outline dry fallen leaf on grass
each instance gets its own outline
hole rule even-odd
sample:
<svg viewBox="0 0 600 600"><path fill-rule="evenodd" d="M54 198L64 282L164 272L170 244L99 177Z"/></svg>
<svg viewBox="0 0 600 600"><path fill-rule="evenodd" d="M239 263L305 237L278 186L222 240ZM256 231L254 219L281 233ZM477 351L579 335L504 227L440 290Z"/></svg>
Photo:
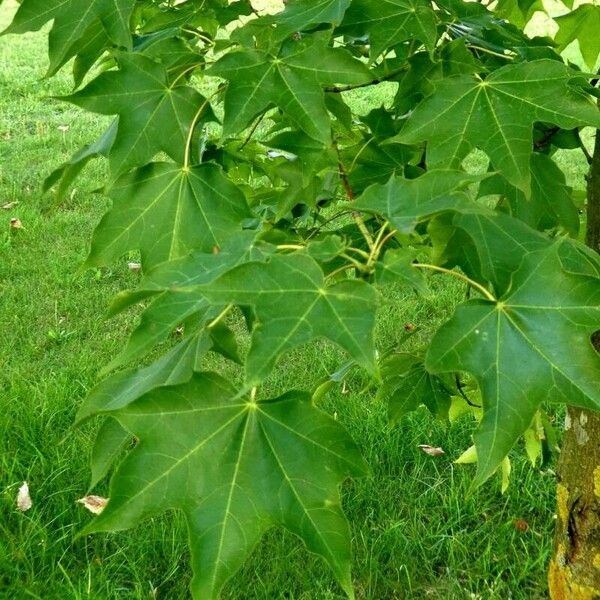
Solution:
<svg viewBox="0 0 600 600"><path fill-rule="evenodd" d="M108 503L108 499L98 496L93 495L89 495L77 500L77 502L83 505L87 509L94 514L99 515L104 509Z"/></svg>
<svg viewBox="0 0 600 600"><path fill-rule="evenodd" d="M514 525L517 530L523 533L526 533L529 529L529 525L527 521L521 518L514 520Z"/></svg>
<svg viewBox="0 0 600 600"><path fill-rule="evenodd" d="M19 202L17 201L14 201L10 202L3 204L1 208L4 210L9 210L13 208L19 204Z"/></svg>
<svg viewBox="0 0 600 600"><path fill-rule="evenodd" d="M128 268L131 272L135 272L136 273L141 271L142 267L141 263L137 262L128 262Z"/></svg>
<svg viewBox="0 0 600 600"><path fill-rule="evenodd" d="M23 229L23 225L20 219L16 218L11 218L10 223L10 227L13 229Z"/></svg>
<svg viewBox="0 0 600 600"><path fill-rule="evenodd" d="M22 512L26 512L32 508L32 500L30 496L28 483L24 481L18 491L16 503L17 505L17 509Z"/></svg>
<svg viewBox="0 0 600 600"><path fill-rule="evenodd" d="M417 447L419 448L426 454L430 456L436 457L437 456L441 456L445 454L445 452L442 448L438 447L433 447L429 445L423 444L421 444Z"/></svg>

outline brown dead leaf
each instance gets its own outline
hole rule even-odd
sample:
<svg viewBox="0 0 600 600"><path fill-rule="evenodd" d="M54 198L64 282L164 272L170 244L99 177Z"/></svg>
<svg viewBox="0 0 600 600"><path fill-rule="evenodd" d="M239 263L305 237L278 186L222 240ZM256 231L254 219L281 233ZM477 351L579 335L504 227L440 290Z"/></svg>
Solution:
<svg viewBox="0 0 600 600"><path fill-rule="evenodd" d="M19 204L19 202L17 201L13 201L11 202L10 202L3 204L1 208L4 210L10 210Z"/></svg>
<svg viewBox="0 0 600 600"><path fill-rule="evenodd" d="M445 455L445 451L440 447L435 447L425 444L421 444L417 446L426 454L430 456L435 457Z"/></svg>
<svg viewBox="0 0 600 600"><path fill-rule="evenodd" d="M101 514L108 503L108 499L99 496L93 495L89 495L77 500L77 502L81 504L88 510L94 514L97 515Z"/></svg>
<svg viewBox="0 0 600 600"><path fill-rule="evenodd" d="M11 218L10 223L11 230L12 229L18 230L23 229L23 225L20 219L18 218Z"/></svg>
<svg viewBox="0 0 600 600"><path fill-rule="evenodd" d="M33 504L30 496L28 483L24 481L18 491L16 502L18 511L25 512L31 509Z"/></svg>
<svg viewBox="0 0 600 600"><path fill-rule="evenodd" d="M527 521L523 519L515 519L514 524L515 528L519 531L523 533L526 533L529 529L529 525Z"/></svg>

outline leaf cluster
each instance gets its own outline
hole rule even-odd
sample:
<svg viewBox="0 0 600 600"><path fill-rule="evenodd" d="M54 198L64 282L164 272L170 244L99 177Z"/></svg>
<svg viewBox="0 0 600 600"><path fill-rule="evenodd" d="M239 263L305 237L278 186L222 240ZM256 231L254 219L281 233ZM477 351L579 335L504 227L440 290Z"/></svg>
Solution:
<svg viewBox="0 0 600 600"><path fill-rule="evenodd" d="M61 100L115 119L103 136L56 170L45 183L61 197L90 159L106 156L111 172L105 189L113 204L95 230L87 264L103 268L131 252L140 253L144 273L138 288L117 295L111 313L141 303L144 311L123 352L112 361L80 410L79 419L103 418L93 457L93 485L112 471L109 504L86 531L119 531L167 510L182 510L189 524L195 598L216 598L269 526L284 525L330 564L343 590L352 598L350 534L341 509L339 488L343 479L369 471L345 430L317 406L320 396L354 369L362 369L388 403L392 423L423 404L442 420L475 406L479 425L474 437L478 484L493 475L519 438L540 430L540 409L549 402L600 408L600 359L590 340L600 325L600 259L578 242L580 220L577 204L553 155L561 147L582 147L580 129L600 126L592 77L562 60L559 51L577 38L590 68L600 51L590 24L599 8L588 4L560 18L557 39L527 37L521 30L540 3L501 0L493 12L483 4L444 0L289 0L278 14L260 14L249 0L182 0L23 0L8 33L24 33L52 23L49 35L50 75L72 60L76 90ZM449 321L430 339L407 332L390 348L375 338L376 319L391 286L426 295L433 275L459 278L468 294ZM264 392L282 355L319 339L338 345L349 360L312 395L296 381L276 397ZM211 354L238 370L234 380L208 369ZM476 150L485 156L485 168L469 169L467 158ZM383 103L358 112L356 99L376 96ZM181 339L164 347L176 329Z"/></svg>

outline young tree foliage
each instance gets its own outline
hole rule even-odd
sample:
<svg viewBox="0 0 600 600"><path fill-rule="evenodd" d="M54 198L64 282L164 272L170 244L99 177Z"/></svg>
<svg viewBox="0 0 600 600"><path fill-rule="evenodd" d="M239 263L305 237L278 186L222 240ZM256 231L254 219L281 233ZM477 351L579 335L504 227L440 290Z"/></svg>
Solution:
<svg viewBox="0 0 600 600"><path fill-rule="evenodd" d="M7 33L34 31L51 21L49 43L50 75L72 60L76 90L62 99L95 113L116 116L106 133L56 170L45 183L62 196L90 159L107 156L111 172L105 189L113 204L95 230L87 264L106 267L130 251L140 252L144 275L138 289L121 292L112 305L112 313L144 301L144 312L124 351L112 361L80 410L78 421L102 418L92 463L94 485L111 471L110 502L85 531L121 531L167 510L180 509L188 520L195 599L216 599L270 525L285 526L328 562L347 596L353 597L350 532L341 508L339 487L344 478L368 475L368 468L342 426L323 412L298 380L276 399L263 391L281 357L296 348L322 339L343 349L349 361L339 373L358 367L379 387L393 422L423 404L443 419L454 402L481 403L480 425L474 436L478 484L491 477L548 402L600 409L600 358L590 339L600 327L600 259L578 242L579 216L572 192L552 155L557 148L581 145L580 129L600 126L592 75L564 62L557 52L576 39L590 69L600 53L593 23L599 21L598 6L586 5L560 18L557 39L529 38L504 18L521 27L540 3L499 2L496 15L482 4L448 0L288 0L277 14L259 14L248 0L92 0L23 0ZM382 347L374 335L377 314L390 284L425 293L430 276L459 278L471 295L422 348ZM351 93L376 88L386 89L388 101L364 114L352 110ZM141 369L137 364L179 327L184 336L161 357ZM239 378L208 370L209 353L239 366ZM477 149L489 165L468 171L466 158Z"/></svg>

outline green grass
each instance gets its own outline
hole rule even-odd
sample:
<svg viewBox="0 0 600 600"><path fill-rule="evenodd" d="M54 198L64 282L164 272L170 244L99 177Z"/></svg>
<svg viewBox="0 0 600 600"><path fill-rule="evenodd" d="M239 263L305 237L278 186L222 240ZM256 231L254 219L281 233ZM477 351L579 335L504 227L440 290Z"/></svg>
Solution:
<svg viewBox="0 0 600 600"><path fill-rule="evenodd" d="M89 455L95 427L73 430L71 426L76 409L96 379L97 372L121 347L135 322L134 311L107 322L102 316L112 294L136 283L124 260L111 270L80 271L93 227L107 206L105 197L90 192L99 186L104 172L101 163L91 166L68 201L57 207L39 192L45 174L102 130L104 122L48 98L70 90L66 74L49 82L42 79L45 63L43 35L0 38L0 206L15 201L19 204L0 213L0 599L186 599L190 573L183 525L177 514L155 519L132 531L77 539L75 534L91 517L74 501L87 492ZM337 416L360 445L373 470L373 478L346 483L343 501L352 525L355 556L354 575L358 599L529 600L546 597L545 571L550 551L554 508L554 476L529 467L521 452L514 452L513 486L502 496L497 480L472 495L467 495L472 470L451 463L469 444L473 423L466 420L447 430L420 411L389 431L384 408L358 374L349 381L347 393L333 392L322 405ZM230 583L224 597L229 600L342 599L342 595L324 564L306 551L293 536L275 529L264 539L240 574ZM379 323L380 339L397 336L407 321L421 326L426 336L450 313L459 293L457 287L437 282L435 295L426 302L400 292L392 297ZM271 386L273 392L297 380L307 387L334 369L343 357L327 345L296 352L280 365ZM24 479L30 483L34 508L23 515L15 510L16 489ZM583 168L572 152L561 156L572 182L581 187ZM416 449L421 442L444 447L447 456L431 459ZM0 9L0 26L6 25L15 6L9 2ZM11 232L8 225L11 217L20 217L25 229ZM526 520L530 528L524 533L514 526L515 519Z"/></svg>

